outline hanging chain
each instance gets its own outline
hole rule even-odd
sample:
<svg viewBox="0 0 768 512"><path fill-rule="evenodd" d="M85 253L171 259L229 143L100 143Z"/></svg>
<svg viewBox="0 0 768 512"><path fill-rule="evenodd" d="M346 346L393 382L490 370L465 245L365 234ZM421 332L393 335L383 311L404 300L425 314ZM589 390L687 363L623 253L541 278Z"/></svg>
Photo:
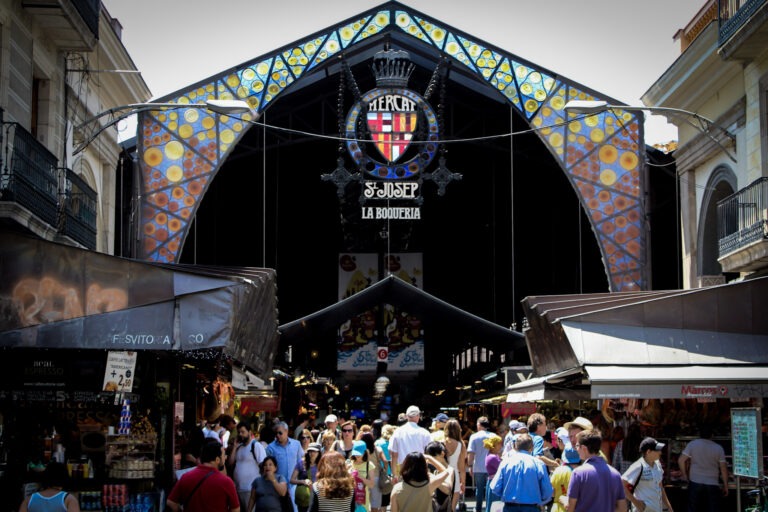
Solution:
<svg viewBox="0 0 768 512"><path fill-rule="evenodd" d="M440 73L440 86L438 108L437 114L438 130L441 139L444 139L445 135L445 117L446 91L446 86L447 80L444 73ZM446 144L440 142L439 151L440 156L444 158L447 153L447 149Z"/></svg>
<svg viewBox="0 0 768 512"><path fill-rule="evenodd" d="M339 86L337 100L337 115L339 134L338 155L339 159L343 156L344 150L345 126L344 113L344 96L346 88L345 77L346 79L346 68L347 70L346 62L342 58L342 62L345 68L345 72L339 73Z"/></svg>

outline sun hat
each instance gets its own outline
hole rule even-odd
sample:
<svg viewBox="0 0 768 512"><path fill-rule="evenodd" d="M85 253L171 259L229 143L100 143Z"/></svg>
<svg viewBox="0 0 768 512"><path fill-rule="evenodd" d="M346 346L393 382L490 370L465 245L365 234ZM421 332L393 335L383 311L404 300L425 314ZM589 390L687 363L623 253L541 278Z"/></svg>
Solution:
<svg viewBox="0 0 768 512"><path fill-rule="evenodd" d="M660 443L654 438L650 437L646 437L640 444L640 452L643 453L650 450L657 451L662 451L665 445L664 443Z"/></svg>
<svg viewBox="0 0 768 512"><path fill-rule="evenodd" d="M406 411L406 416L408 417L412 417L418 416L422 415L420 409L416 406L413 405L408 407Z"/></svg>
<svg viewBox="0 0 768 512"><path fill-rule="evenodd" d="M564 424L564 429L569 429L572 427L577 427L583 430L593 430L593 425L591 421L583 417L579 416L573 420Z"/></svg>
<svg viewBox="0 0 768 512"><path fill-rule="evenodd" d="M309 444L307 448L307 451L316 451L320 452L322 447L320 447L322 446L318 443L313 442Z"/></svg>
<svg viewBox="0 0 768 512"><path fill-rule="evenodd" d="M363 456L365 454L367 447L366 443L364 441L356 440L358 441L354 441L353 446L351 453L351 455Z"/></svg>

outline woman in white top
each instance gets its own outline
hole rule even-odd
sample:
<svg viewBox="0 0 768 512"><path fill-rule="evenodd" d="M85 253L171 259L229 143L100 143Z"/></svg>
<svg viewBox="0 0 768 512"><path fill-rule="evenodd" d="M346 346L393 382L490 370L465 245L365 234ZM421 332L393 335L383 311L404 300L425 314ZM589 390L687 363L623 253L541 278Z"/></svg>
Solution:
<svg viewBox="0 0 768 512"><path fill-rule="evenodd" d="M454 511L461 496L465 491L467 450L465 442L462 440L461 425L457 419L449 419L444 426L446 453L446 458L450 466L454 468L454 473L456 476L454 479L454 490L452 508Z"/></svg>

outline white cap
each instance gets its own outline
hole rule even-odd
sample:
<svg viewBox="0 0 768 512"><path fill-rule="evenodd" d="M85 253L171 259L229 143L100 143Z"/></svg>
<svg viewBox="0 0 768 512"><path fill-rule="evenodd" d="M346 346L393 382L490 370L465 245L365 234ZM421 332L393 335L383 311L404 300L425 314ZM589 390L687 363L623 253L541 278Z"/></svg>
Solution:
<svg viewBox="0 0 768 512"><path fill-rule="evenodd" d="M339 421L338 420L337 416L333 414L330 414L325 417L324 423L335 422Z"/></svg>
<svg viewBox="0 0 768 512"><path fill-rule="evenodd" d="M413 405L408 407L406 411L406 416L408 417L412 417L418 416L422 415L420 409L416 406Z"/></svg>

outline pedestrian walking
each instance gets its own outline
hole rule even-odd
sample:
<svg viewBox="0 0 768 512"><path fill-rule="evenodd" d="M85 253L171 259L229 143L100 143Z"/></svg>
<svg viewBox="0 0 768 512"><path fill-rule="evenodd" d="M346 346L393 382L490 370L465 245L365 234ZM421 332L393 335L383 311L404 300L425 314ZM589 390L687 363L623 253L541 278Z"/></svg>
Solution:
<svg viewBox="0 0 768 512"><path fill-rule="evenodd" d="M260 465L260 476L253 481L251 494L248 505L247 511L253 511L254 507L259 512L282 512L281 497L285 496L289 491L289 486L288 481L283 475L278 472L279 467L277 459L273 455L268 455Z"/></svg>
<svg viewBox="0 0 768 512"><path fill-rule="evenodd" d="M496 473L501 462L501 454L503 447L503 440L498 434L492 434L484 440L484 445L488 450L488 454L485 459L485 465L488 481L486 487L486 503L485 512L491 512L491 504L499 501L501 497L492 491L490 485L492 480Z"/></svg>
<svg viewBox="0 0 768 512"><path fill-rule="evenodd" d="M728 472L723 447L712 440L713 430L709 425L702 425L700 429L700 438L688 443L679 457L678 462L682 475L682 480L689 480L688 491L688 512L706 511L715 512L721 510L721 502L723 497L728 495Z"/></svg>
<svg viewBox="0 0 768 512"><path fill-rule="evenodd" d="M312 493L309 512L353 512L355 507L354 498L354 479L347 468L344 456L337 452L330 451L322 455L318 464L317 481L312 484Z"/></svg>
<svg viewBox="0 0 768 512"><path fill-rule="evenodd" d="M651 437L647 437L641 443L639 448L642 456L634 462L622 476L626 498L632 503L632 511L643 512L661 512L665 510L673 512L673 509L666 494L663 484L663 471L660 461L664 444Z"/></svg>
<svg viewBox="0 0 768 512"><path fill-rule="evenodd" d="M432 441L429 431L418 424L422 414L419 407L412 405L407 408L406 412L407 422L396 429L390 440L390 444L389 449L392 461L394 474L396 482L400 475L400 467L403 463L407 455L412 452L424 453L425 447Z"/></svg>
<svg viewBox="0 0 768 512"><path fill-rule="evenodd" d="M225 452L224 447L218 439L210 438L204 442L200 454L200 465L185 474L176 482L167 499L166 506L172 512L177 512L182 509L186 512L240 512L240 506L239 499L234 482L222 472L225 465Z"/></svg>
<svg viewBox="0 0 768 512"><path fill-rule="evenodd" d="M53 510L57 510L67 512L80 512L78 499L72 494L64 490L69 480L69 476L65 465L55 461L51 461L44 470L41 479L42 489L27 497L20 506L19 512L45 512Z"/></svg>
<svg viewBox="0 0 768 512"><path fill-rule="evenodd" d="M416 452L410 452L404 458L400 468L401 480L394 485L391 496L390 512L432 512L432 497L434 492L449 475L447 468L431 456ZM434 474L428 473L427 460L439 470Z"/></svg>
<svg viewBox="0 0 768 512"><path fill-rule="evenodd" d="M602 434L597 430L583 430L576 435L575 445L583 464L574 470L569 483L567 512L627 512L627 501L625 497L621 476L600 454L602 442Z"/></svg>
<svg viewBox="0 0 768 512"><path fill-rule="evenodd" d="M490 488L504 503L504 512L540 512L541 506L545 504L552 498L553 490L546 465L539 458L532 456L533 440L529 434L520 434L516 441L516 451L503 459L491 483Z"/></svg>
<svg viewBox="0 0 768 512"><path fill-rule="evenodd" d="M247 422L240 422L237 426L237 435L233 443L233 448L227 459L231 474L236 486L240 502L241 509L245 510L249 500L253 481L260 475L260 465L266 456L266 451L253 435L250 426Z"/></svg>
<svg viewBox="0 0 768 512"><path fill-rule="evenodd" d="M476 505L475 512L484 512L484 504L487 479L487 473L485 467L485 458L489 452L484 445L485 439L491 435L490 428L490 423L487 417L482 416L477 419L476 427L477 431L470 436L467 449L468 455L468 459L467 463L472 481L475 488Z"/></svg>
<svg viewBox="0 0 768 512"><path fill-rule="evenodd" d="M275 440L269 444L266 451L268 456L272 456L275 460L278 472L286 483L291 497L291 501L295 503L295 486L289 483L294 467L304 458L304 452L298 440L290 438L290 433L288 425L281 421L276 423L275 430ZM294 503L294 511L297 512L297 510Z"/></svg>
<svg viewBox="0 0 768 512"><path fill-rule="evenodd" d="M456 510L457 505L465 492L466 486L467 464L467 448L465 443L462 438L461 423L455 419L449 419L444 428L445 434L446 457L450 466L454 468L454 492L452 506L452 510Z"/></svg>
<svg viewBox="0 0 768 512"><path fill-rule="evenodd" d="M550 512L566 512L568 504L568 489L572 472L577 467L581 464L581 460L577 450L568 443L564 444L562 438L558 438L558 443L564 445L561 455L562 465L555 469L550 476L550 481L553 487L553 503ZM564 437L567 439L567 430Z"/></svg>
<svg viewBox="0 0 768 512"><path fill-rule="evenodd" d="M291 476L290 483L296 486L295 497L295 503L299 512L306 512L310 506L311 486L316 478L321 447L318 443L310 443L307 447L304 458L301 462L296 465Z"/></svg>

